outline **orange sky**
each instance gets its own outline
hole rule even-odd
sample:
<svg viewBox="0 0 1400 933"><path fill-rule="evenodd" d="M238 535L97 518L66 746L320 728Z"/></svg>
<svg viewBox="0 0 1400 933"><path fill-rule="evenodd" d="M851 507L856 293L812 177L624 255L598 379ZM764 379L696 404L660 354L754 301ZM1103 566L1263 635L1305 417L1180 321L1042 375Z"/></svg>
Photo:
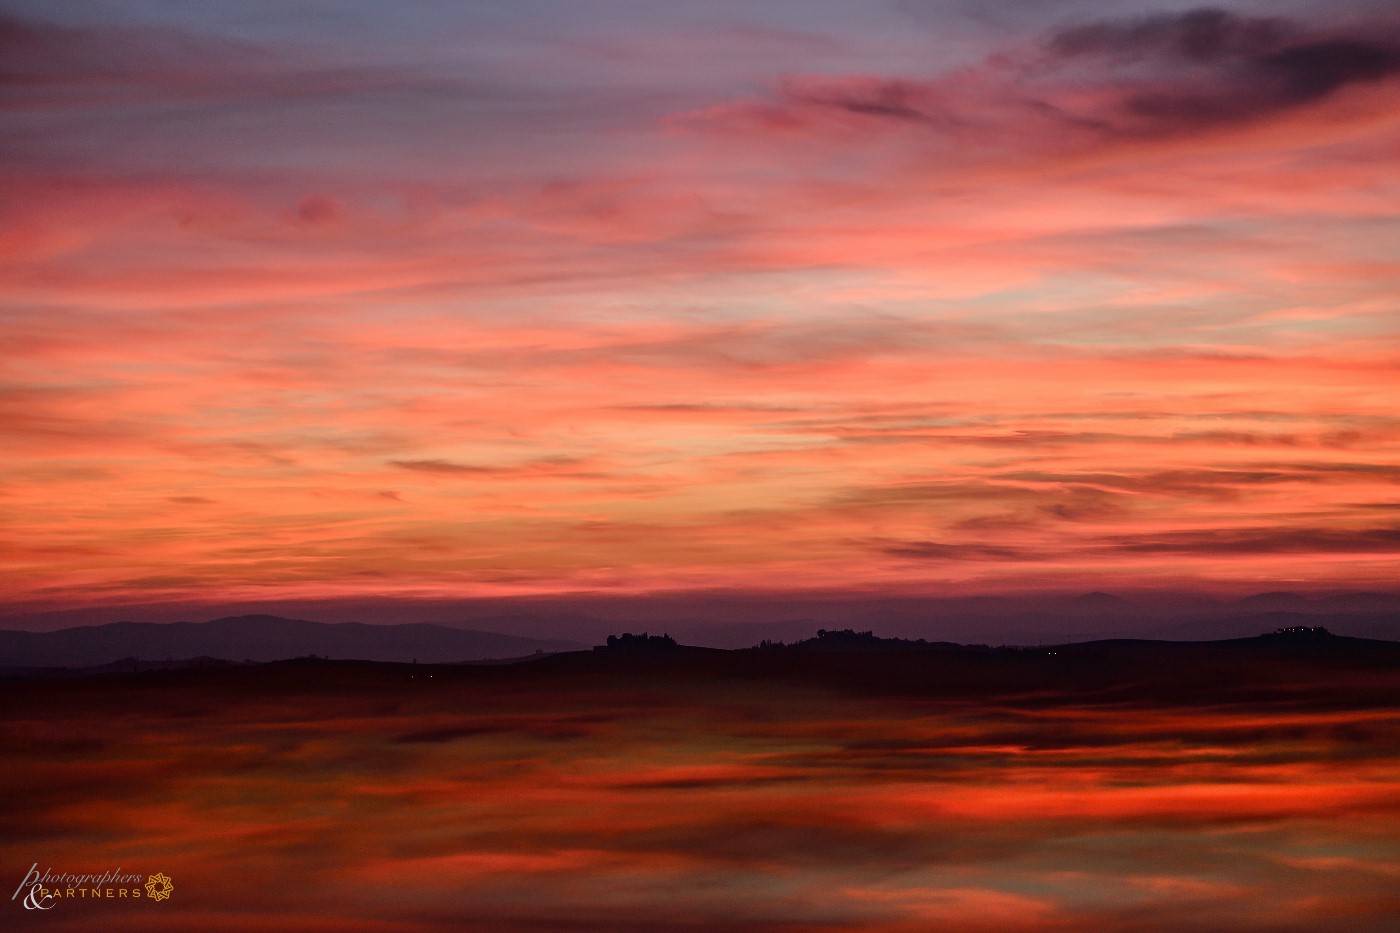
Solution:
<svg viewBox="0 0 1400 933"><path fill-rule="evenodd" d="M1400 29L1382 4L1231 6L1227 12L1080 3L1018 15L846 4L589 9L542 2L498 12L411 5L393 13L250 3L242 10L17 3L0 25L6 68L0 223L1 588L10 607L190 598L458 596L775 587L941 592L1205 585L1248 589L1393 586L1400 563L1400 65Z"/></svg>

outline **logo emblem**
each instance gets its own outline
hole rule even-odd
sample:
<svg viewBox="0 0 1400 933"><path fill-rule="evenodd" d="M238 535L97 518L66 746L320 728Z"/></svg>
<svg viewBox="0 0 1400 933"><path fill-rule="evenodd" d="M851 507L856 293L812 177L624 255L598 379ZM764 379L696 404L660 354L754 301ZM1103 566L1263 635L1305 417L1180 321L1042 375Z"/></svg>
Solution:
<svg viewBox="0 0 1400 933"><path fill-rule="evenodd" d="M147 895L158 902L169 898L173 890L173 884L171 878L159 872L148 877L145 887Z"/></svg>

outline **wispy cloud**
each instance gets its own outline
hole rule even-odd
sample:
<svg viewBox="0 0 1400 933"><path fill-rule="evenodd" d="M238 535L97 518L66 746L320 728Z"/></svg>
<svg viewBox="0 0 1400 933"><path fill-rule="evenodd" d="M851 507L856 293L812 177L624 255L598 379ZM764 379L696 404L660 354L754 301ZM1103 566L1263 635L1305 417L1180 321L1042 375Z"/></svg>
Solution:
<svg viewBox="0 0 1400 933"><path fill-rule="evenodd" d="M1048 13L1013 4L993 14L935 5L706 11L663 3L636 17L433 6L411 17L285 4L264 18L213 9L18 8L2 22L5 213L0 218L0 424L13 455L0 486L19 561L0 575L15 598L178 597L183 590L320 595L742 588L775 574L794 586L997 588L1015 579L1068 587L1109 572L1226 581L1276 572L1315 583L1368 585L1393 579L1393 556L1376 539L1345 567L1331 532L1380 528L1400 457L1393 297L1400 284L1394 192L1396 46L1390 13L1361 5L1325 19L1295 6L1263 14L1238 7L1170 11L1086 3ZM1229 561L1171 536L1234 528ZM1294 529L1293 549L1271 551L1251 534Z"/></svg>

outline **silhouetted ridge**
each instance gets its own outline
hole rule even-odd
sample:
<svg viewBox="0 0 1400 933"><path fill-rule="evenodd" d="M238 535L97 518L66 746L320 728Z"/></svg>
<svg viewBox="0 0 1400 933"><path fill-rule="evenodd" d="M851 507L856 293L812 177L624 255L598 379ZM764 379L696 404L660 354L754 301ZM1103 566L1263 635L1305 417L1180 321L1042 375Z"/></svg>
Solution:
<svg viewBox="0 0 1400 933"><path fill-rule="evenodd" d="M817 651L896 651L934 647L962 647L947 643L931 643L923 639L912 640L897 638L885 638L877 636L871 630L859 631L848 629L834 630L818 629L816 637L799 641L787 647L794 650ZM782 647L768 643L760 644L759 648Z"/></svg>
<svg viewBox="0 0 1400 933"><path fill-rule="evenodd" d="M1270 640L1284 640L1292 642L1327 641L1339 638L1322 626L1309 626L1295 625L1277 628L1273 633L1269 633L1259 636L1263 639Z"/></svg>
<svg viewBox="0 0 1400 933"><path fill-rule="evenodd" d="M674 649L678 647L676 641L668 634L657 636L650 636L646 632L636 635L625 631L621 636L613 635L607 636L606 646L597 646L594 650L635 651L649 651Z"/></svg>
<svg viewBox="0 0 1400 933"><path fill-rule="evenodd" d="M247 615L202 622L146 623L124 622L43 632L0 631L0 667L90 667L127 659L172 662L202 657L238 662L282 660L313 655L335 659L448 662L531 656L540 651L572 650L583 646L560 640L546 640L420 623L377 625L361 623L325 623L263 615Z"/></svg>

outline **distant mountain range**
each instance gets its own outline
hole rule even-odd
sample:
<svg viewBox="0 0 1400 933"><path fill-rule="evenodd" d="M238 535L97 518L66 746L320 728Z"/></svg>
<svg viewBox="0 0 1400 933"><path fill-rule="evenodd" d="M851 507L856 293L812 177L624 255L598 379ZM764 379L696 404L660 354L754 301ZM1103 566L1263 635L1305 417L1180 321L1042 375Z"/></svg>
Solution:
<svg viewBox="0 0 1400 933"><path fill-rule="evenodd" d="M1229 601L1196 594L1095 593L953 597L814 597L771 598L731 596L579 602L521 601L397 602L357 605L353 613L336 604L307 605L304 611L384 622L319 623L274 614L242 615L200 623L182 621L89 623L113 619L119 608L98 608L0 620L15 629L46 628L56 624L81 625L45 632L0 629L0 667L91 667L133 658L148 662L185 661L197 658L266 661L314 655L338 659L449 662L512 658L602 644L608 635L627 631L669 635L686 644L719 648L747 648L765 640L790 642L812 637L819 628L873 630L878 636L972 644L1029 646L1119 638L1201 641L1248 637L1283 627L1321 625L1340 635L1400 642L1400 593L1355 592L1330 595L1268 592ZM141 612L144 618L171 619L167 608ZM410 621L409 613L442 620L433 624Z"/></svg>
<svg viewBox="0 0 1400 933"><path fill-rule="evenodd" d="M1364 599L1335 600L1294 597L1167 611L1118 598L1057 601L1036 610L1010 600L1004 605L942 603L925 606L886 606L850 611L843 615L825 614L763 622L715 622L698 618L649 623L653 631L665 630L686 643L724 648L749 647L764 639L790 642L812 636L819 628L872 629L880 636L971 644L1032 645L1124 638L1178 641L1206 641L1251 637L1289 626L1322 626L1339 635L1400 642L1400 601L1393 596L1370 607Z"/></svg>
<svg viewBox="0 0 1400 933"><path fill-rule="evenodd" d="M335 659L438 663L524 657L536 653L575 650L585 646L571 641L538 639L431 624L376 625L357 623L324 623L262 615L246 615L204 622L144 623L125 622L69 628L48 632L0 631L0 668L93 667L125 659L153 661L211 658L233 661L273 661L313 655Z"/></svg>

